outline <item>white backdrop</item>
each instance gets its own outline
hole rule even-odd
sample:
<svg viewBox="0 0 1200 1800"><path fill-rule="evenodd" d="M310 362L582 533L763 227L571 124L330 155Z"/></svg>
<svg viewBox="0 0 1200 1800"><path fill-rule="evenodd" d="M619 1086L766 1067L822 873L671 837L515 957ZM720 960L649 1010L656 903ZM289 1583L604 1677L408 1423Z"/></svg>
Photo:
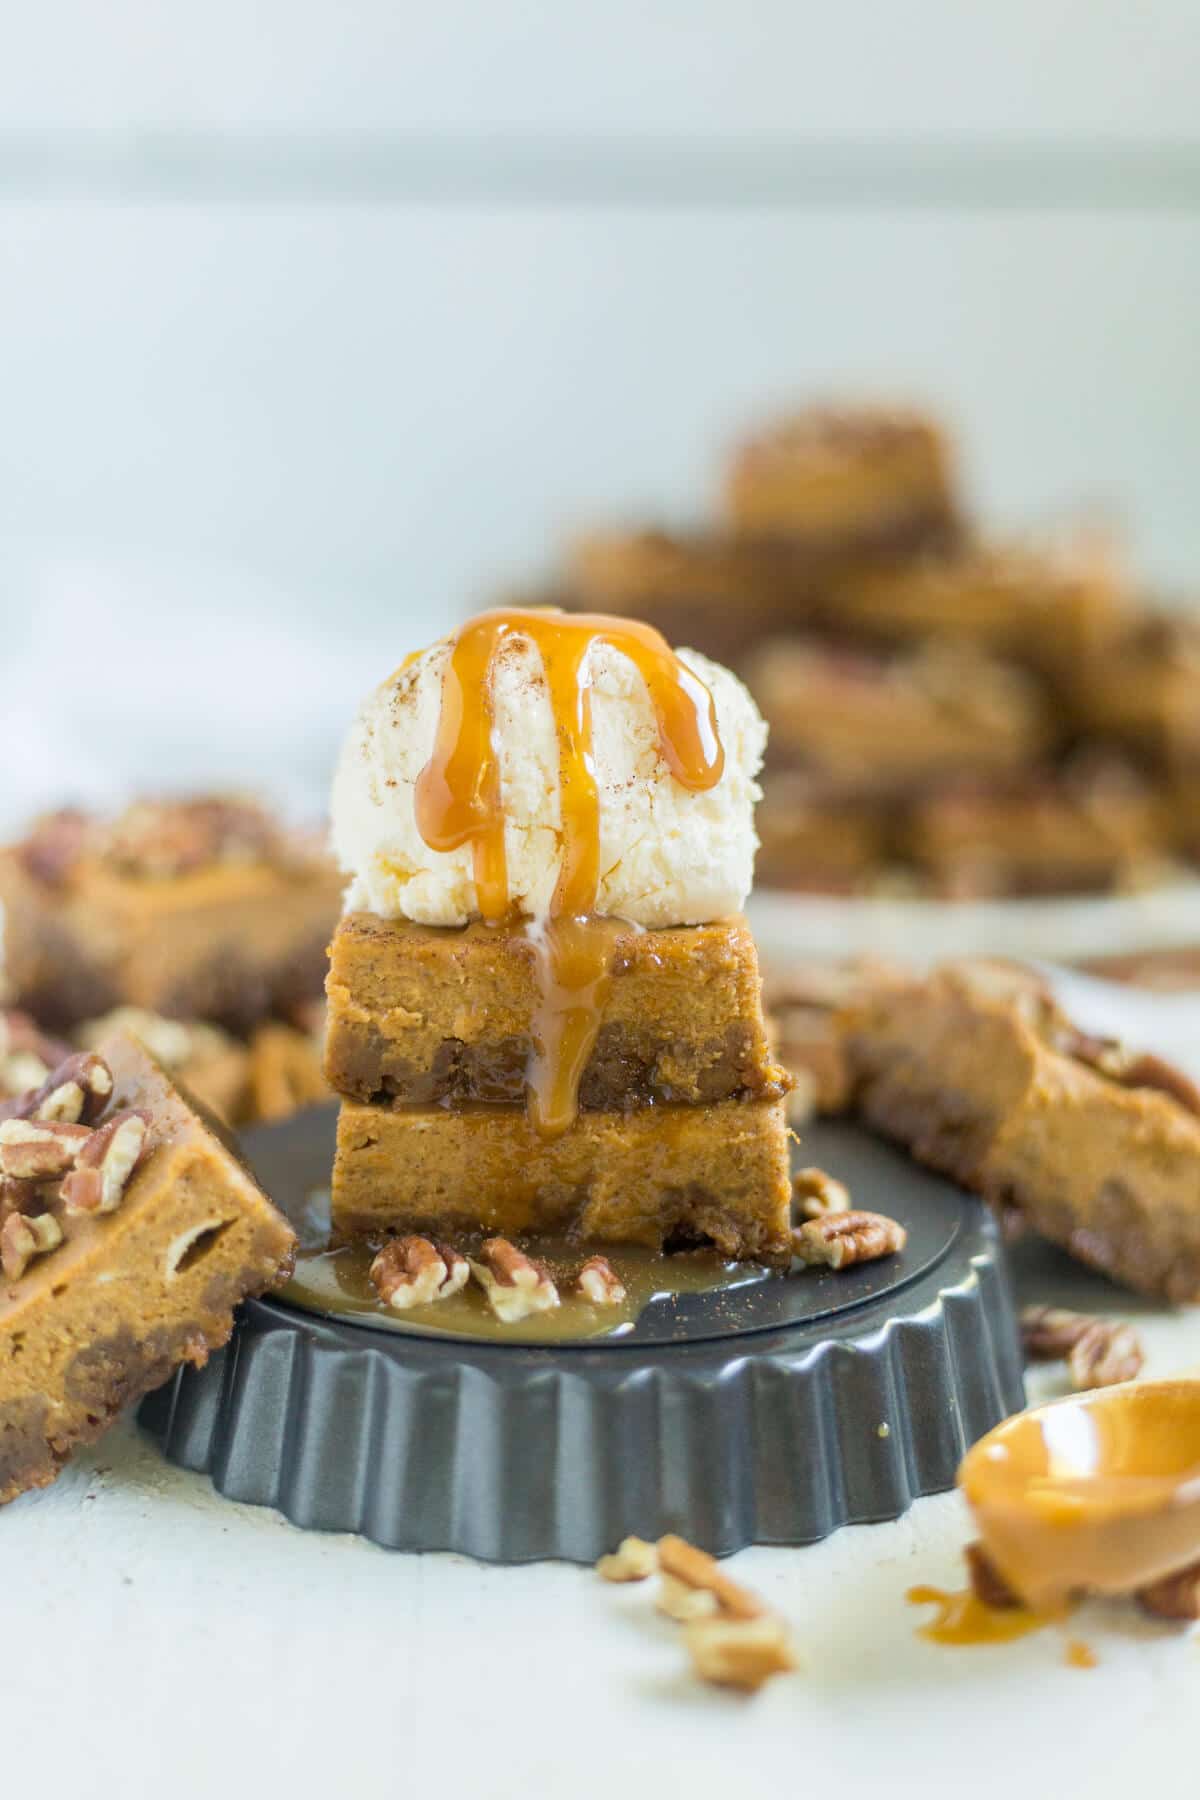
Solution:
<svg viewBox="0 0 1200 1800"><path fill-rule="evenodd" d="M360 690L458 612L545 565L564 526L584 517L686 515L711 497L720 445L758 411L816 392L881 389L942 405L964 440L973 492L998 520L1044 519L1079 502L1114 503L1132 524L1138 556L1153 577L1185 585L1200 566L1196 338L1200 296L1199 18L1189 1L1029 0L985 7L943 0L825 6L724 0L566 7L509 0L426 8L378 1L181 5L51 0L6 23L0 77L0 600L6 654L3 822L41 799L163 781L251 776L315 802L341 725Z"/></svg>

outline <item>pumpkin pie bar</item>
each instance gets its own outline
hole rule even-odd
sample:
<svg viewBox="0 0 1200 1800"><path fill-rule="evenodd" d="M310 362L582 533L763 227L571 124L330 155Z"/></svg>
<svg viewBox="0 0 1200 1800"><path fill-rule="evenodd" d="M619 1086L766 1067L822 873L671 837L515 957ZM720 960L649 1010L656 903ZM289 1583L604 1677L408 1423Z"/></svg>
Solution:
<svg viewBox="0 0 1200 1800"><path fill-rule="evenodd" d="M96 1054L78 1053L31 1092L0 1107L0 1503L53 1480L75 1447L95 1440L120 1410L167 1379L183 1361L199 1365L230 1336L236 1304L288 1279L295 1246L294 1234L239 1159L135 1039L118 1034Z"/></svg>
<svg viewBox="0 0 1200 1800"><path fill-rule="evenodd" d="M735 456L726 481L727 514L736 533L744 538L786 543L798 554L824 558L869 555L887 549L903 553L957 533L958 513L951 453L943 433L931 420L908 410L862 406L858 407L817 407L798 413L746 442Z"/></svg>
<svg viewBox="0 0 1200 1800"><path fill-rule="evenodd" d="M520 925L491 927L479 921L452 930L356 911L342 918L331 944L325 1070L330 1087L350 1098L421 1106L473 1104L523 1106L539 990L537 947ZM748 924L741 918L693 927L620 930L613 943L608 986L594 1045L580 1079L577 1102L587 1112L674 1104L709 1104L738 1098L778 1099L786 1079L771 1057L762 1022L756 952Z"/></svg>
<svg viewBox="0 0 1200 1800"><path fill-rule="evenodd" d="M341 882L332 866L310 842L284 830L259 808L241 800L207 799L138 803L107 823L70 811L39 819L24 841L0 853L0 911L3 917L3 972L8 999L51 1026L71 1026L123 1004L176 1017L207 1019L244 1033L265 1015L320 993L329 931L339 909Z"/></svg>
<svg viewBox="0 0 1200 1800"><path fill-rule="evenodd" d="M1155 1056L1080 1032L1062 1013L1035 975L1000 964L949 965L925 979L880 986L846 1012L844 1034L858 1108L871 1126L908 1146L915 1158L976 1190L999 1210L1014 1208L1030 1227L1091 1267L1132 1288L1176 1302L1200 1302L1200 1094L1186 1076Z"/></svg>
<svg viewBox="0 0 1200 1800"><path fill-rule="evenodd" d="M331 1217L335 1237L379 1239L396 1230L448 1240L481 1230L507 1237L552 1231L591 1245L629 1243L665 1250L711 1245L730 1257L785 1264L791 1259L789 1154L777 1100L731 1100L715 1105L651 1106L632 1111L581 1112L568 1133L549 1139L538 1135L523 1107L390 1108L344 1100L340 1105Z"/></svg>

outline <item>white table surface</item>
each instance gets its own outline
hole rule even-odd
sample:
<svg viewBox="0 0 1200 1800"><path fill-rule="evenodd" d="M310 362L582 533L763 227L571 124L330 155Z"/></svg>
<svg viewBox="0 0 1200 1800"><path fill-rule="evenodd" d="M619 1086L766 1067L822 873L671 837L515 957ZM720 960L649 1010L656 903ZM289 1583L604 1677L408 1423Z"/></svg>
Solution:
<svg viewBox="0 0 1200 1800"><path fill-rule="evenodd" d="M1193 1794L1196 1778L1191 1740L1200 1693L1200 1632L1146 1622L1130 1606L1087 1606L1071 1624L1100 1657L1095 1671L1069 1669L1054 1630L1004 1647L948 1652L920 1641L903 1594L915 1582L961 1586L960 1548L970 1531L956 1494L922 1500L899 1522L843 1530L817 1547L743 1552L731 1566L791 1620L806 1666L749 1700L701 1686L690 1678L678 1628L654 1613L649 1587L611 1588L588 1571L555 1564L500 1570L457 1557L392 1555L354 1538L301 1532L271 1511L227 1503L201 1478L172 1469L126 1419L46 1492L23 1497L0 1514L0 1606L5 1624L0 1709L7 1724L3 1794L193 1798L269 1786L272 1794L368 1796L436 1791L485 1797L677 1792L681 1795L944 1793L1108 1796ZM1117 1293L1057 1260L1034 1257L1018 1281L1139 1323L1148 1352L1147 1375L1200 1374L1200 1312L1174 1313ZM1034 1371L1033 1394L1061 1388L1061 1370Z"/></svg>

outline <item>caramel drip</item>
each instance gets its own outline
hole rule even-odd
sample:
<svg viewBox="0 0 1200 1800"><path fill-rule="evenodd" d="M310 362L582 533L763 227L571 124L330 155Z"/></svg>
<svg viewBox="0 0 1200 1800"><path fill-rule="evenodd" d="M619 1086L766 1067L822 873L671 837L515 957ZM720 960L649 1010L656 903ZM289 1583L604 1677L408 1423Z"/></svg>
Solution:
<svg viewBox="0 0 1200 1800"><path fill-rule="evenodd" d="M936 1616L918 1629L918 1635L940 1645L959 1647L1004 1643L1036 1632L1050 1623L1047 1617L1019 1607L999 1609L987 1606L970 1588L953 1592L925 1585L909 1588L906 1597L910 1604L921 1606L932 1605L938 1608Z"/></svg>
<svg viewBox="0 0 1200 1800"><path fill-rule="evenodd" d="M724 761L712 698L700 680L675 656L659 632L640 622L599 615L513 609L482 613L457 633L443 681L441 708L432 756L417 781L415 799L417 826L428 847L445 853L470 844L478 906L485 921L499 924L510 912L499 755L496 742L493 679L494 662L506 639L516 636L533 642L541 657L558 739L562 860L548 918L533 929L543 995L533 1027L534 1052L529 1073L530 1114L539 1132L551 1137L569 1128L576 1115L578 1084L594 1045L609 981L616 924L593 916L600 882L600 806L593 758L591 648L602 641L630 658L645 683L656 719L660 752L676 780L693 792L711 789L722 777Z"/></svg>

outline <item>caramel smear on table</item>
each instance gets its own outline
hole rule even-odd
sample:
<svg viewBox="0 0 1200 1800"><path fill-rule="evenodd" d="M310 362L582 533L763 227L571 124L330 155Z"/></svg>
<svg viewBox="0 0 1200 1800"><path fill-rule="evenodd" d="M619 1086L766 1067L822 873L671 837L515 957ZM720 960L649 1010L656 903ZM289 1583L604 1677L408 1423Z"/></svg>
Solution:
<svg viewBox="0 0 1200 1800"><path fill-rule="evenodd" d="M917 1629L917 1635L940 1645L960 1647L1005 1643L1031 1634L1044 1628L1050 1621L1046 1616L1018 1607L994 1608L987 1605L969 1587L960 1591L948 1591L932 1586L921 1585L910 1588L905 1595L909 1603L918 1606L932 1605L938 1609L935 1617Z"/></svg>
<svg viewBox="0 0 1200 1800"><path fill-rule="evenodd" d="M911 1605L937 1607L937 1613L929 1622L917 1628L917 1635L939 1645L954 1648L967 1648L1008 1643L1061 1623L1061 1618L1016 1606L998 1608L987 1605L970 1587L959 1591L948 1591L932 1586L916 1586L907 1591L906 1598ZM1068 1667L1084 1670L1098 1667L1098 1657L1088 1645L1077 1639L1067 1639L1064 1644L1063 1660Z"/></svg>
<svg viewBox="0 0 1200 1800"><path fill-rule="evenodd" d="M433 754L417 780L415 799L417 827L429 848L446 853L470 844L479 910L487 922L500 923L510 913L500 763L495 740L492 671L501 647L512 636L532 641L541 657L559 743L561 865L548 919L530 928L538 950L542 1000L534 1023L534 1053L529 1074L530 1115L539 1133L555 1137L570 1127L576 1115L578 1083L593 1047L610 975L612 944L619 925L594 915L600 876L600 804L592 753L592 647L602 641L632 660L646 685L657 722L660 750L674 778L691 791L708 791L720 781L725 766L712 696L655 630L641 622L600 615L567 615L553 609L505 609L483 613L465 624L456 635L444 679Z"/></svg>

